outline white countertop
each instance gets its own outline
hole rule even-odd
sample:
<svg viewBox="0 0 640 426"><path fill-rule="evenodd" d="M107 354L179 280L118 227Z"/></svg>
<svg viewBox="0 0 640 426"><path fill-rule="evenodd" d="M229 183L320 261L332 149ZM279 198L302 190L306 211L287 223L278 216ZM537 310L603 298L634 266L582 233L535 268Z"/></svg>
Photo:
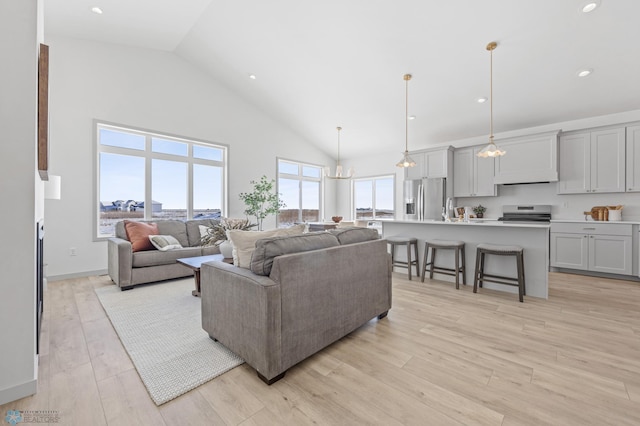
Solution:
<svg viewBox="0 0 640 426"><path fill-rule="evenodd" d="M436 220L426 220L422 221L414 220L388 220L382 221L383 225L388 222L421 225L433 225L456 226L481 226L508 228L538 228L542 229L551 227L550 225L545 223L544 224L536 223L517 223L511 222L507 223L493 219L472 219L468 222L456 222L458 221L447 222Z"/></svg>
<svg viewBox="0 0 640 426"><path fill-rule="evenodd" d="M640 222L636 221L603 221L587 220L581 219L583 220L575 219L552 219L551 222L554 223L571 223L604 224L630 224L635 225L640 224Z"/></svg>

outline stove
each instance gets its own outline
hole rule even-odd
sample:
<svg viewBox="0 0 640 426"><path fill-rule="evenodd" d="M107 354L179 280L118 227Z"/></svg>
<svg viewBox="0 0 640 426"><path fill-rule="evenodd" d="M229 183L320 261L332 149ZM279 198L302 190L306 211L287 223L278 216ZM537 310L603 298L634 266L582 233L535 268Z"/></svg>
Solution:
<svg viewBox="0 0 640 426"><path fill-rule="evenodd" d="M503 205L503 217L500 217L498 220L506 222L543 223L549 223L551 219L551 205Z"/></svg>

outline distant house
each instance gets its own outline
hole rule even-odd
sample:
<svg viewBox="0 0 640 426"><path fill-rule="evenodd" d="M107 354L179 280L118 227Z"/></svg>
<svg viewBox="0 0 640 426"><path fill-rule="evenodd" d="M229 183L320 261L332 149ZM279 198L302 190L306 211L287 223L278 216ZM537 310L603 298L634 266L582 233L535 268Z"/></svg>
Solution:
<svg viewBox="0 0 640 426"><path fill-rule="evenodd" d="M162 212L162 204L163 203L152 200L152 212ZM140 202L137 202L136 206L136 210L139 211L144 211L145 205L144 201Z"/></svg>

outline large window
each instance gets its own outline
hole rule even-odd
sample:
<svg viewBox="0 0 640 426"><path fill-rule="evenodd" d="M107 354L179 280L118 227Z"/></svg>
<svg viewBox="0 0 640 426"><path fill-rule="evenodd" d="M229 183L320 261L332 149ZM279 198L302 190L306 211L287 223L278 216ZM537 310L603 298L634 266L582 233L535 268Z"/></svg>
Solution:
<svg viewBox="0 0 640 426"><path fill-rule="evenodd" d="M96 238L113 237L115 223L123 219L134 220L166 219L217 218L224 214L226 207L226 172L227 150L225 146L162 135L100 123L95 123L97 145Z"/></svg>
<svg viewBox="0 0 640 426"><path fill-rule="evenodd" d="M353 199L353 203L356 219L393 219L395 214L394 201L394 193L395 181L394 176L379 176L370 178L354 179L352 187Z"/></svg>
<svg viewBox="0 0 640 426"><path fill-rule="evenodd" d="M321 199L321 187L322 167L314 165L307 164L286 160L278 159L278 192L280 193L281 199L286 204L285 208L281 209L278 215L278 226L283 227L289 226L297 222L311 222L320 221Z"/></svg>

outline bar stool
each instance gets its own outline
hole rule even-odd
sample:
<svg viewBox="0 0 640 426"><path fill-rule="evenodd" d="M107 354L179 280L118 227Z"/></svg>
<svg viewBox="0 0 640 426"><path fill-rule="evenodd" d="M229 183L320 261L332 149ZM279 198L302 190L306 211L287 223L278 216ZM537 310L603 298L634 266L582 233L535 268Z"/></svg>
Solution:
<svg viewBox="0 0 640 426"><path fill-rule="evenodd" d="M427 268L430 264L429 273L430 271L429 278L433 279L434 272L446 275L455 276L456 289L459 289L459 274L462 274L463 285L466 285L465 268L465 243L461 241L433 240L425 242L425 249L424 253L422 283L424 282ZM436 250L438 249L453 249L455 253L455 257L454 268L448 268L435 266ZM428 263L428 254L431 247L431 259Z"/></svg>
<svg viewBox="0 0 640 426"><path fill-rule="evenodd" d="M513 286L517 286L519 290L519 301L523 303L523 296L526 295L524 265L523 248L519 246L513 246L486 244L478 244L476 254L476 263L474 277L474 285L473 292L476 293L478 285L482 288L483 282L491 282ZM505 256L515 256L517 263L517 278L496 275L492 275L484 273L485 254Z"/></svg>
<svg viewBox="0 0 640 426"><path fill-rule="evenodd" d="M416 276L420 277L418 254L417 238L402 236L392 236L386 238L387 244L391 245L392 268L396 266L401 267L406 267L408 270L408 279L411 280L411 267L416 266ZM395 250L396 246L407 246L407 262L401 261L395 259ZM412 246L414 249L414 260L412 260L411 251Z"/></svg>

